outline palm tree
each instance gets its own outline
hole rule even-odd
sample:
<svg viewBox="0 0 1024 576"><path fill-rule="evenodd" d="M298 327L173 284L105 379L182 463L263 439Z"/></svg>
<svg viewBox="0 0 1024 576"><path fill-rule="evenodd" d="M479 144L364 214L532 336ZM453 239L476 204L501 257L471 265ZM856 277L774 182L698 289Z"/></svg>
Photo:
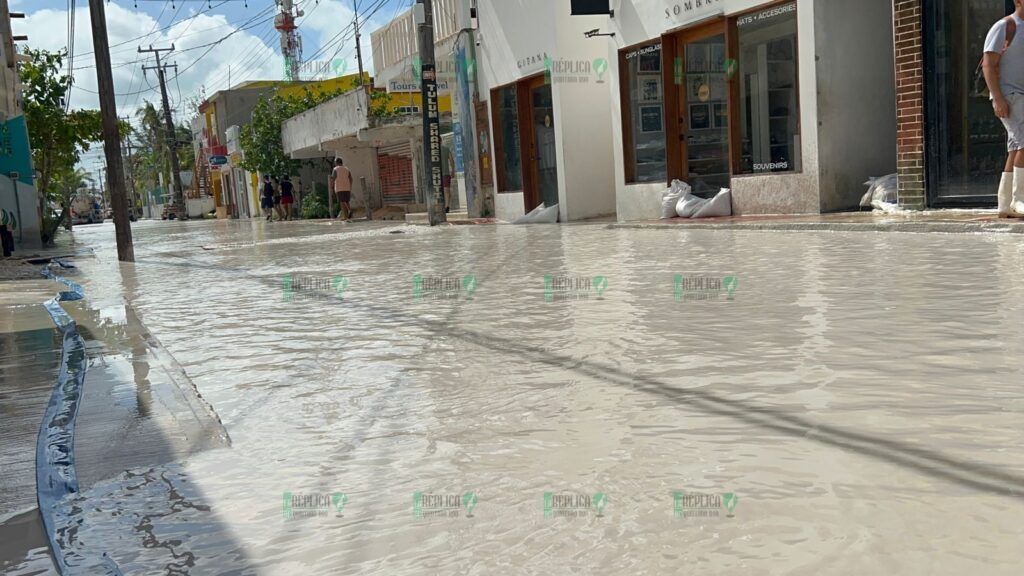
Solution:
<svg viewBox="0 0 1024 576"><path fill-rule="evenodd" d="M167 141L165 135L165 130L159 113L151 102L146 101L144 105L136 111L136 117L139 121L140 127L138 133L140 145L138 157L140 173L136 180L146 182L149 188L157 187L160 181L160 174L164 175L164 182L170 182L170 161L167 151Z"/></svg>
<svg viewBox="0 0 1024 576"><path fill-rule="evenodd" d="M50 188L60 202L61 214L54 216L50 210L44 210L43 235L44 241L47 242L53 239L58 228L62 225L71 231L72 221L70 214L72 198L79 189L95 182L89 172L77 167L70 170L66 170L55 174L50 183Z"/></svg>

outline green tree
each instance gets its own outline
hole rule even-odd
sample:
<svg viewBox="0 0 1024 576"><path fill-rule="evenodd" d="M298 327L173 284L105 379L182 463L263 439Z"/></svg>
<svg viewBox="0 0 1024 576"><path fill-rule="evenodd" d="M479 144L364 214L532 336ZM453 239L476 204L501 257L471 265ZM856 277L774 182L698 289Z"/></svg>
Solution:
<svg viewBox="0 0 1024 576"><path fill-rule="evenodd" d="M249 171L275 175L295 174L302 162L290 158L284 153L281 138L281 128L284 121L339 95L340 91L320 93L315 93L307 88L303 94L286 97L276 94L268 98L261 98L253 110L251 123L241 129L240 144L244 153L242 167Z"/></svg>
<svg viewBox="0 0 1024 576"><path fill-rule="evenodd" d="M89 173L81 168L65 169L54 175L51 185L53 192L52 196L55 203L59 204L62 210L59 216L55 216L55 225L59 226L63 223L70 231L71 221L70 212L72 200L78 190L94 183Z"/></svg>
<svg viewBox="0 0 1024 576"><path fill-rule="evenodd" d="M25 53L30 59L19 66L19 75L23 85L24 109L32 151L32 158L35 169L41 174L36 184L41 196L43 219L42 239L45 244L51 244L57 230L68 215L66 207L59 216L52 213L50 202L60 204L62 192L53 186L56 175L73 172L82 152L89 150L90 144L102 140L102 125L100 113L96 110L80 110L65 112L65 103L69 86L68 77L60 72L63 68L64 51L52 52L41 50L26 49Z"/></svg>
<svg viewBox="0 0 1024 576"><path fill-rule="evenodd" d="M135 114L139 126L134 132L134 137L137 147L137 151L133 159L135 164L133 168L137 186L141 185L146 189L156 188L160 183L162 173L165 185L171 182L170 165L163 121L160 114L151 102L145 101Z"/></svg>

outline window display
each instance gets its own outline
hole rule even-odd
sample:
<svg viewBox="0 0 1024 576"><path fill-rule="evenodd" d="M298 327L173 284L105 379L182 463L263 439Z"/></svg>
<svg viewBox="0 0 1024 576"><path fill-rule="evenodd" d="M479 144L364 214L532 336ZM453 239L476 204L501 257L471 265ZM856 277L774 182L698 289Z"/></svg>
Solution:
<svg viewBox="0 0 1024 576"><path fill-rule="evenodd" d="M626 151L627 162L633 164L632 182L667 182L667 169L664 112L664 95L662 83L662 52L660 43L627 50L625 54L626 65L623 80L627 85L629 102L624 102L624 110L627 117L627 128L632 145Z"/></svg>
<svg viewBox="0 0 1024 576"><path fill-rule="evenodd" d="M523 190L522 168L521 162L519 117L518 116L516 87L512 85L497 90L497 96L496 100L499 136L499 154L503 161L499 164L501 191L518 191Z"/></svg>
<svg viewBox="0 0 1024 576"><path fill-rule="evenodd" d="M796 3L794 2L737 18L739 52L741 141L740 156L740 174L801 171L797 53L797 20Z"/></svg>

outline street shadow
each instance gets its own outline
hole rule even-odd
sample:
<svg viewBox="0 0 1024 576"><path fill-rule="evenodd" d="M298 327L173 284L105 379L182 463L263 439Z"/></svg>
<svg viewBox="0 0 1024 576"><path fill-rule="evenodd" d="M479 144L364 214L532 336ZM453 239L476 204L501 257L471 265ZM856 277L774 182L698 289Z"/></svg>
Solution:
<svg viewBox="0 0 1024 576"><path fill-rule="evenodd" d="M312 292L307 296L321 300L326 304L369 310L393 320L398 320L421 326L437 334L459 339L469 344L484 347L501 354L515 354L532 361L659 397L687 409L730 418L744 424L831 447L842 449L971 489L1024 500L1024 477L987 464L964 461L931 449L919 447L906 442L820 423L778 408L721 395L707 390L678 388L658 379L627 373L613 366L554 353L542 347L526 344L521 341L451 325L451 314L443 320L433 320L349 296L342 300L325 293ZM136 265L200 268L244 276L272 289L280 289L280 279L257 276L242 268L198 263L178 254L155 252L172 260L143 259L136 261Z"/></svg>

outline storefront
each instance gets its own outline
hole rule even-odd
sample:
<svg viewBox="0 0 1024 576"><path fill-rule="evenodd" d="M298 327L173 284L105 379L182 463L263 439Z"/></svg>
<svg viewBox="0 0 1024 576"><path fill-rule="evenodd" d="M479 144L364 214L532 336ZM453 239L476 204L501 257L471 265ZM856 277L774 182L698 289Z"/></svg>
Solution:
<svg viewBox="0 0 1024 576"><path fill-rule="evenodd" d="M524 209L531 209L542 203L551 206L559 203L558 188L557 144L554 127L554 114L552 88L548 78L541 74L491 91L492 110L498 149L497 166L499 190L522 190L524 195ZM523 163L524 151L527 162Z"/></svg>
<svg viewBox="0 0 1024 576"><path fill-rule="evenodd" d="M793 0L766 3L753 0L624 0L614 16L607 19L609 30L616 33L617 50L613 61L619 86L612 105L620 117L613 131L617 170L617 210L620 221L656 217L660 194L672 179L684 180L700 195L709 197L723 188L732 188L734 214L815 213L855 208L864 191L861 182L896 171L896 146L891 3L887 0L862 0L854 3Z"/></svg>
<svg viewBox="0 0 1024 576"><path fill-rule="evenodd" d="M482 172L493 172L480 178L484 189L493 181L495 214L500 220L511 220L540 205L559 206L559 220L564 222L611 215L615 212L614 160L612 153L611 100L615 85L610 69L607 37L588 38L585 33L594 28L593 19L572 17L568 0L523 0L511 3L504 0L480 0L477 13L479 21L476 70L482 110L487 112L477 145Z"/></svg>
<svg viewBox="0 0 1024 576"><path fill-rule="evenodd" d="M999 179L1006 159L1006 132L1000 121L995 117L988 96L975 92L974 77L988 31L993 24L1014 10L1013 0L929 0L923 3L925 176L927 206L937 207L960 206L995 206Z"/></svg>

